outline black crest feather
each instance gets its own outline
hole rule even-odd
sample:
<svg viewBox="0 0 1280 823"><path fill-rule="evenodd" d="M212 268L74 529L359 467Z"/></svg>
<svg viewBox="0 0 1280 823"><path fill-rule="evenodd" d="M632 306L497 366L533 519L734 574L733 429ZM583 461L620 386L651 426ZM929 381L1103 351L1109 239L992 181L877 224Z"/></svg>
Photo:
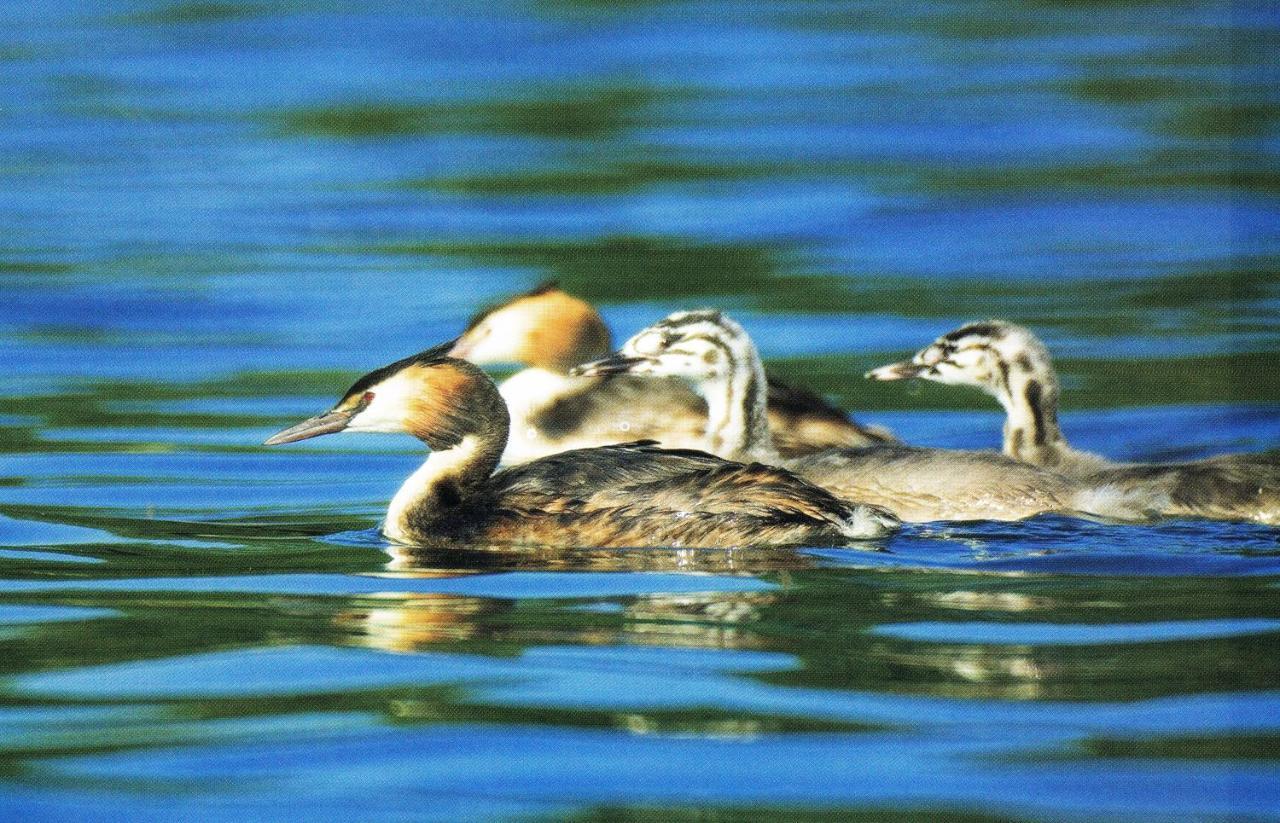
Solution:
<svg viewBox="0 0 1280 823"><path fill-rule="evenodd" d="M953 331L943 335L942 339L952 341L959 340L970 335L974 335L998 338L1004 336L1004 328L993 322L980 322L965 325Z"/></svg>
<svg viewBox="0 0 1280 823"><path fill-rule="evenodd" d="M363 392L392 375L412 365L430 365L442 362L449 358L449 353L457 342L455 338L389 364L366 374L359 378L343 395L344 399Z"/></svg>

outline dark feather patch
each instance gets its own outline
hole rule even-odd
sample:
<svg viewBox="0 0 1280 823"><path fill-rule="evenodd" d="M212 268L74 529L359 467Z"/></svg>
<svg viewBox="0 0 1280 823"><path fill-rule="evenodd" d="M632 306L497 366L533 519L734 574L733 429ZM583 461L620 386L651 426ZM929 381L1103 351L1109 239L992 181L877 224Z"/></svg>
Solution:
<svg viewBox="0 0 1280 823"><path fill-rule="evenodd" d="M840 423L848 423L846 414L829 403L813 391L795 386L778 379L771 375L767 375L768 385L768 400L770 408L775 411L794 416L808 416Z"/></svg>
<svg viewBox="0 0 1280 823"><path fill-rule="evenodd" d="M948 333L941 338L945 340L957 340L972 335L985 336L993 338L1000 338L1003 334L1003 329L997 325L986 323L975 323L967 325Z"/></svg>
<svg viewBox="0 0 1280 823"><path fill-rule="evenodd" d="M458 506L463 500L463 495L456 482L449 480L444 480L435 484L433 491L435 495L438 506L442 508L452 508Z"/></svg>
<svg viewBox="0 0 1280 823"><path fill-rule="evenodd" d="M752 431L759 419L759 415L765 410L765 403L759 401L751 402L749 401L747 410L747 423L748 431ZM750 375L745 395L748 398L753 398L757 396L760 390L757 379L758 370L753 369L750 373Z"/></svg>
<svg viewBox="0 0 1280 823"><path fill-rule="evenodd" d="M1042 402L1042 388L1039 382L1031 379L1027 384L1025 391L1025 397L1032 413L1034 423L1033 440L1035 445L1045 445L1046 437L1044 413Z"/></svg>
<svg viewBox="0 0 1280 823"><path fill-rule="evenodd" d="M708 322L718 326L722 325L723 316L720 311L712 309L703 309L686 312L677 318L669 317L655 324L652 328L661 329L676 329L702 322Z"/></svg>

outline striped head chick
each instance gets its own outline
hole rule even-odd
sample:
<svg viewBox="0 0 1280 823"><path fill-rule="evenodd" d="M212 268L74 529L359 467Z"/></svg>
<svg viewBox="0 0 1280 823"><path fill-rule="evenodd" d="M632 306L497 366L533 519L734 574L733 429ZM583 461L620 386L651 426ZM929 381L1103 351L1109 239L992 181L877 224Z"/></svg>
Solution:
<svg viewBox="0 0 1280 823"><path fill-rule="evenodd" d="M572 374L591 376L622 374L681 378L708 403L706 447L709 452L730 460L754 459L768 462L776 459L766 413L768 385L763 365L747 332L732 319L716 310L678 311L632 336L614 355L578 367Z"/></svg>
<svg viewBox="0 0 1280 823"><path fill-rule="evenodd" d="M611 348L610 334L600 314L591 304L564 291L552 280L479 312L470 322L449 353L478 365L517 364L563 374L575 365L607 354Z"/></svg>
<svg viewBox="0 0 1280 823"><path fill-rule="evenodd" d="M1058 422L1059 383L1048 349L1029 329L1005 321L991 320L967 324L943 335L907 360L877 368L864 375L870 379L888 381L916 378L944 384L977 387L996 398L1007 412L1004 430L1004 452L1013 458L1047 467L1057 467L1065 461L1096 461L1105 464L1102 458L1073 450L1066 443Z"/></svg>

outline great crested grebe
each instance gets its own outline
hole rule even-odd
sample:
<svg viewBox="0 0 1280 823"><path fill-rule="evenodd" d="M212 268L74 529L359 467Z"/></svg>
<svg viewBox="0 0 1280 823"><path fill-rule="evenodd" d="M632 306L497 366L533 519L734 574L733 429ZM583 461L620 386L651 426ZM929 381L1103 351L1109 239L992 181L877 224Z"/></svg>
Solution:
<svg viewBox="0 0 1280 823"><path fill-rule="evenodd" d="M715 310L676 313L632 337L616 355L579 367L586 374L622 373L684 378L696 387L708 404L707 450L727 459L760 461L780 465L844 498L885 507L904 521L967 520L1015 520L1050 512L1099 515L1122 519L1146 518L1145 501L1129 501L1108 488L1079 482L992 452L931 449L892 444L832 448L799 457L781 458L774 449L764 409L763 368L752 341L737 323Z"/></svg>
<svg viewBox="0 0 1280 823"><path fill-rule="evenodd" d="M918 378L940 383L978 387L996 398L1006 410L1002 448L1006 455L1069 475L1125 488L1157 490L1165 503L1159 511L1166 515L1254 521L1266 524L1280 524L1280 453L1224 455L1207 459L1175 463L1116 464L1097 454L1076 450L1068 444L1058 424L1059 382L1046 346L1026 328L1008 322L995 320L967 324L942 336L908 360L868 371L867 378L882 380Z"/></svg>
<svg viewBox="0 0 1280 823"><path fill-rule="evenodd" d="M644 442L568 451L493 473L505 445L510 418L494 383L475 365L449 356L453 341L385 366L358 379L332 409L269 437L267 445L287 443L341 431L410 433L425 443L433 453L405 482L390 502L382 532L394 541L424 546L457 544L532 545L552 547L834 545L887 535L897 527L896 518L872 507L849 504L780 468L727 461L696 451L665 450Z"/></svg>
<svg viewBox="0 0 1280 823"><path fill-rule="evenodd" d="M622 378L603 380L569 375L573 366L608 355L611 349L609 331L597 309L549 282L477 314L459 339L452 354L480 365L515 362L526 367L499 385L512 415L512 433L502 462L516 463L564 450L645 438L658 440L667 447L698 447L706 426L706 405L683 381ZM778 450L785 455L800 454L835 445L858 445L895 440L886 430L859 425L813 393L769 379L768 412Z"/></svg>

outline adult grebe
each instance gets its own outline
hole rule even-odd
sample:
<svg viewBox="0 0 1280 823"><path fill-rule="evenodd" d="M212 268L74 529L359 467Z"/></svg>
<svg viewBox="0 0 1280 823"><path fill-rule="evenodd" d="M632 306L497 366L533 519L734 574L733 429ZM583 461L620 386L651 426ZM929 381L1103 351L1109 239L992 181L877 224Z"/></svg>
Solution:
<svg viewBox="0 0 1280 823"><path fill-rule="evenodd" d="M1009 456L1073 476L1133 489L1149 488L1160 491L1168 503L1160 511L1168 515L1252 521L1280 525L1280 453L1226 455L1195 461L1172 463L1116 464L1101 456L1071 448L1058 424L1059 382L1047 348L1029 329L1000 320L967 324L944 335L906 361L887 365L868 372L867 377L879 380L896 380L914 377L945 384L974 386L994 396L1006 410L1002 450Z"/></svg>
<svg viewBox="0 0 1280 823"><path fill-rule="evenodd" d="M682 381L627 378L604 380L570 376L571 367L605 356L611 351L609 330L595 307L549 282L477 314L459 339L452 354L478 364L516 363L527 367L503 382L499 388L512 415L512 432L502 462L516 463L568 449L646 438L658 440L667 447L698 447L706 427L706 404ZM883 429L861 426L815 394L769 378L768 411L777 449L784 454L799 454L831 446L894 441L893 436Z"/></svg>
<svg viewBox="0 0 1280 823"><path fill-rule="evenodd" d="M785 471L768 465L733 463L701 452L664 450L643 442L563 452L493 474L505 444L509 423L506 407L493 382L475 365L446 355L455 345L451 342L387 365L358 379L333 409L282 431L265 441L269 446L341 431L410 433L429 445L433 454L405 482L390 503L382 532L393 540L422 546L468 544L613 547L638 546L728 547L762 545L841 545L853 540L885 536L896 528L897 520L876 508L848 504Z"/></svg>
<svg viewBox="0 0 1280 823"><path fill-rule="evenodd" d="M1102 515L1120 519L1145 518L1146 514L1105 487L1082 483L992 452L946 450L890 444L851 448L834 448L790 459L781 458L774 449L765 415L762 365L753 344L740 325L717 311L678 312L632 337L615 356L580 367L587 374L623 373L685 378L704 396L709 408L707 449L727 459L749 459L780 465L844 498L882 506L906 521L965 520L1015 520L1050 512Z"/></svg>

